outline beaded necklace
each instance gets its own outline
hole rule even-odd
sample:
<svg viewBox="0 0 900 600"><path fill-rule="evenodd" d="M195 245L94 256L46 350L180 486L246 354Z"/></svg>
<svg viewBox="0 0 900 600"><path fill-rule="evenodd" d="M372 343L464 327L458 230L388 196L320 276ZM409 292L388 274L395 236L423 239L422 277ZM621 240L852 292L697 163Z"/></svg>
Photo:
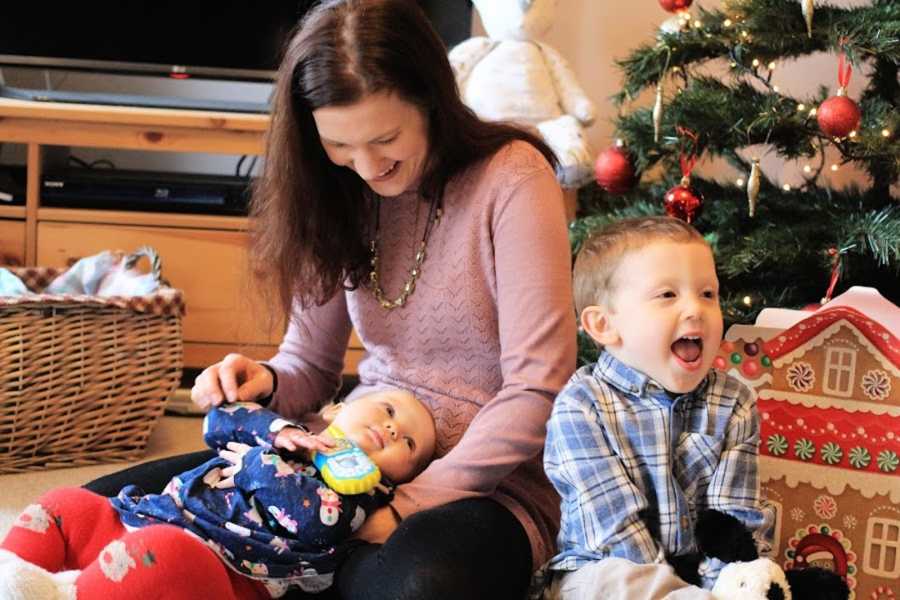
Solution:
<svg viewBox="0 0 900 600"><path fill-rule="evenodd" d="M436 198L431 201L424 233L417 252L416 252L413 266L409 271L410 276L398 297L389 301L380 285L378 237L380 222L380 197L376 196L374 209L376 214L374 236L370 243L371 269L369 277L375 297L383 308L389 310L404 306L408 298L414 292L416 281L421 273L422 266L426 257L426 247L428 239L432 230L439 222L442 214L442 210Z"/></svg>

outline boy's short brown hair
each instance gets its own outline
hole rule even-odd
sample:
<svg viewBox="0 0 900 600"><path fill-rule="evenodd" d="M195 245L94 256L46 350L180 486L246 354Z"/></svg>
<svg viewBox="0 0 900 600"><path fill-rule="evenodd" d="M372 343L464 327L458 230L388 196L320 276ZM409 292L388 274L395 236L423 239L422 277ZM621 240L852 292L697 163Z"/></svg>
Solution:
<svg viewBox="0 0 900 600"><path fill-rule="evenodd" d="M650 241L663 240L686 243L691 242L707 243L700 233L690 224L675 218L660 216L648 216L621 220L594 231L585 241L576 258L573 275L573 287L576 309L579 316L586 307L593 305L608 305L614 291L613 278L624 256ZM632 274L637 278L641 274Z"/></svg>

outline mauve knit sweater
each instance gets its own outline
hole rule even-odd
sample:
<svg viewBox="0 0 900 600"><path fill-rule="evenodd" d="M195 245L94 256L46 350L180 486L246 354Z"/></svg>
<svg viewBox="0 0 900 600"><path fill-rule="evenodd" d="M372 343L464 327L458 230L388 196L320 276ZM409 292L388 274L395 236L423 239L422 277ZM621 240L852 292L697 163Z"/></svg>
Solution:
<svg viewBox="0 0 900 600"><path fill-rule="evenodd" d="M299 417L332 398L339 384L343 358L352 327L368 352L358 367L360 383L347 401L373 389L391 386L410 389L430 407L438 429L437 458L413 481L398 487L392 505L401 517L458 499L488 495L508 507L522 523L530 539L535 567L552 557L559 520L559 498L543 473L542 458L546 424L555 396L574 371L576 351L575 319L571 293L570 256L561 190L548 163L530 144L515 141L454 179L445 190L442 218L427 241L427 255L414 291L405 306L391 310L380 307L369 287L339 293L324 305L296 313L276 356L269 362L278 374L278 387L270 408L287 417ZM387 298L396 298L407 280L427 220L428 205L414 192L382 200L379 231L380 279Z"/></svg>

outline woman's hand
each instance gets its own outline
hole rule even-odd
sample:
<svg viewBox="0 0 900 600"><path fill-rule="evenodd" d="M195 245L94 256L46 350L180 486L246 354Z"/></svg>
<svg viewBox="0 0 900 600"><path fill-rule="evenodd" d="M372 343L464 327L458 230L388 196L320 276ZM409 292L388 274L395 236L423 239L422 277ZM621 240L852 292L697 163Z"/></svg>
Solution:
<svg viewBox="0 0 900 600"><path fill-rule="evenodd" d="M370 543L383 544L396 529L399 524L399 520L393 510L389 506L385 506L378 509L368 516L360 528L355 532L354 537Z"/></svg>
<svg viewBox="0 0 900 600"><path fill-rule="evenodd" d="M232 353L227 355L222 361L207 368L197 377L191 390L191 400L200 407L206 409L228 402L249 402L271 395L274 383L271 372L259 363L241 354Z"/></svg>

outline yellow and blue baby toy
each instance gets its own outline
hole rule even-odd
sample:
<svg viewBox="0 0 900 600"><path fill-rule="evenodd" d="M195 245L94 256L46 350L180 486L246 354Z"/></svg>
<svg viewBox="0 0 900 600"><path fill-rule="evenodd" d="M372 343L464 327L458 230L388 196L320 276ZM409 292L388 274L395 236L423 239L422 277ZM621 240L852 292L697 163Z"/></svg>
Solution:
<svg viewBox="0 0 900 600"><path fill-rule="evenodd" d="M321 474L324 481L331 489L340 494L360 494L369 492L381 481L381 474L379 469L363 451L354 443L338 428L332 425L326 429L326 433L335 439L336 445L327 451L319 452L315 450L312 454L312 462Z"/></svg>

